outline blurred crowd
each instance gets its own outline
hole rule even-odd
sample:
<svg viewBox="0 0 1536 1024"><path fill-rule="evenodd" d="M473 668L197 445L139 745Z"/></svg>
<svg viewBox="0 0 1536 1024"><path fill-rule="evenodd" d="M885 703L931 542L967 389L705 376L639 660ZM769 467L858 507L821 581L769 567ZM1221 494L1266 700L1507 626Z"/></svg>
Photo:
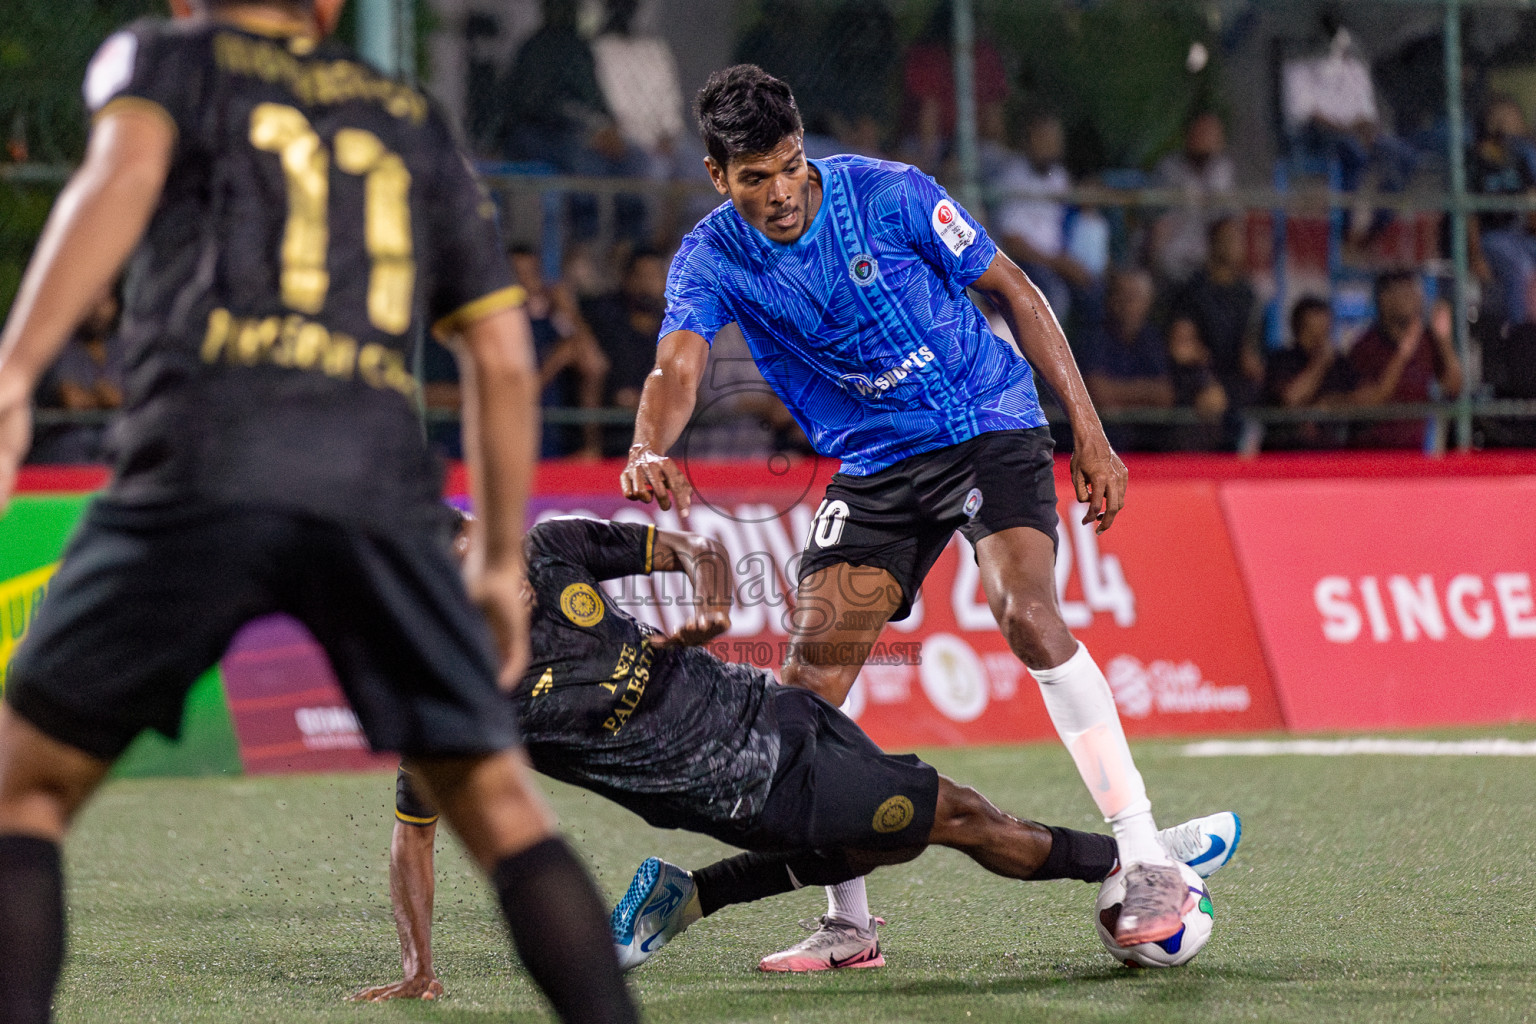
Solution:
<svg viewBox="0 0 1536 1024"><path fill-rule="evenodd" d="M1485 211L1472 215L1466 243L1477 283L1476 366L1461 365L1445 280L1425 270L1451 251L1444 217L1427 249L1408 260L1389 241L1415 229L1363 200L1343 214L1328 271L1280 290L1271 215L1238 207L1238 176L1221 111L1208 100L1191 102L1177 142L1139 168L1092 167L1068 155L1072 124L1014 72L984 31L974 50L981 216L998 245L1029 274L1061 321L1113 442L1127 450L1238 450L1352 446L1433 447L1432 421L1342 417L1337 411L1457 397L1469 372L1481 397L1536 398L1536 215ZM673 53L665 39L638 30L639 0L606 0L596 33L582 33L577 0L542 0L543 22L470 98L469 133L477 153L509 174L621 177L635 189L558 193L557 245L549 245L550 223L511 225L511 233L546 232L507 254L514 276L527 290L546 408L545 457L596 458L623 454L664 311L667 264L682 234L715 203ZM733 60L758 64L795 88L811 158L847 152L913 163L949 185L959 182L950 3L938 2L925 22L904 37L888 0L766 0L736 41ZM1275 130L1287 174L1321 176L1336 191L1378 196L1411 187L1443 188L1445 125L1409 132L1385 113L1377 72L1345 29L1330 20L1316 34L1315 45L1279 59ZM737 457L808 449L803 435L757 373L738 331L728 327L714 345L696 424L683 441L692 457ZM1468 101L1467 187L1475 194L1522 198L1536 195L1536 144L1519 101L1484 91ZM40 403L68 410L108 410L120 402L120 361L110 335L116 300L107 296L52 373ZM456 456L458 383L452 354L428 340L422 369L433 444ZM93 422L40 429L34 459L78 462L99 451L103 428ZM1150 187L1180 198L1178 205L1128 210L1083 203L1078 185ZM1252 410L1329 410L1314 423L1291 419L1260 426ZM1341 316L1339 263L1369 299Z"/></svg>

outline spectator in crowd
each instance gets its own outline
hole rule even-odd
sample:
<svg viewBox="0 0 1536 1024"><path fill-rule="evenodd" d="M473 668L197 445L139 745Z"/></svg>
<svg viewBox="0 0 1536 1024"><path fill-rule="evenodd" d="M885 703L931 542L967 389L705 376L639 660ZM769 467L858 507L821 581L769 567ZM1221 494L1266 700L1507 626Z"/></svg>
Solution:
<svg viewBox="0 0 1536 1024"><path fill-rule="evenodd" d="M813 7L805 0L763 0L757 20L742 35L734 52L732 64L755 64L770 74L790 84L797 97L806 89L815 90L818 76L822 68L820 60L805 38L806 27L814 23Z"/></svg>
<svg viewBox="0 0 1536 1024"><path fill-rule="evenodd" d="M1342 190L1352 192L1362 184L1367 173L1374 172L1378 189L1389 192L1402 191L1416 168L1417 156L1411 146L1391 133L1383 122L1369 65L1358 50L1349 31L1328 18L1324 23L1332 38L1324 54L1287 61L1282 70L1282 103L1284 122L1292 144L1313 155L1337 162ZM1387 216L1379 213L1375 219L1356 217L1351 220L1350 241L1362 245Z"/></svg>
<svg viewBox="0 0 1536 1024"><path fill-rule="evenodd" d="M1065 138L1060 117L1041 111L1028 118L1023 154L1008 155L990 185L997 199L992 230L1006 253L1023 269L1042 292L1060 320L1066 324L1071 313L1074 295L1085 296L1099 285L1092 272L1069 253L1065 232L1067 208L1061 199L1072 185L1064 164Z"/></svg>
<svg viewBox="0 0 1536 1024"><path fill-rule="evenodd" d="M1314 296L1300 298L1293 306L1290 317L1291 345L1271 354L1267 362L1264 391L1265 404L1293 409L1335 407L1347 404L1358 383L1349 361L1340 355L1332 341L1333 319L1328 301ZM1271 425L1264 443L1271 448L1338 447L1346 443L1348 424L1299 423Z"/></svg>
<svg viewBox="0 0 1536 1024"><path fill-rule="evenodd" d="M823 56L822 89L812 91L825 110L827 124L841 152L884 158L886 138L891 132L891 107L900 61L900 46L896 22L885 0L844 0L829 14L816 49Z"/></svg>
<svg viewBox="0 0 1536 1024"><path fill-rule="evenodd" d="M1529 213L1486 211L1469 220L1469 254L1472 271L1489 289L1491 312L1498 320L1509 323L1530 323L1536 310L1531 291L1536 282L1536 224ZM1478 137L1467 158L1468 190L1484 196L1529 197L1536 193L1536 164L1524 114L1512 97L1500 97L1491 101L1479 120Z"/></svg>
<svg viewBox="0 0 1536 1024"><path fill-rule="evenodd" d="M1119 269L1109 275L1105 315L1082 335L1078 356L1081 372L1096 407L1104 413L1127 409L1164 408L1174 405L1174 390L1169 370L1166 338L1150 320L1155 294L1152 276L1142 269ZM1160 427L1140 425L1109 425L1105 431L1117 449L1148 449L1161 447L1168 433Z"/></svg>
<svg viewBox="0 0 1536 1024"><path fill-rule="evenodd" d="M627 144L604 98L591 48L577 30L577 0L543 0L544 24L517 51L502 88L504 119L500 134L504 153L509 159L542 161L564 174L631 177L645 174L645 157ZM616 228L624 238L640 238L644 231L644 204L636 196L622 195L615 198ZM592 195L573 196L569 206L573 229L579 238L591 237L597 230L597 205Z"/></svg>
<svg viewBox="0 0 1536 1024"><path fill-rule="evenodd" d="M609 364L569 289L563 282L545 280L538 254L528 246L514 246L508 253L514 279L528 292L527 304L542 387L541 404L544 408L576 407L589 410L600 408ZM546 457L577 455L588 459L601 456L601 426L594 422L578 428L566 426L545 426L542 453Z"/></svg>
<svg viewBox="0 0 1536 1024"><path fill-rule="evenodd" d="M1417 273L1400 269L1379 275L1375 285L1377 320L1354 345L1349 354L1349 363L1358 383L1348 402L1360 406L1423 402L1459 394L1464 375L1454 345L1450 304L1439 300L1426 323L1424 292ZM1355 443L1367 447L1420 448L1426 444L1424 419L1377 422L1366 426L1355 434Z"/></svg>
<svg viewBox="0 0 1536 1024"><path fill-rule="evenodd" d="M1153 183L1160 188L1180 191L1186 205L1163 213L1153 223L1149 247L1152 266L1161 279L1171 284L1182 285L1205 263L1208 253L1208 233L1215 216L1210 207L1235 189L1235 167L1226 149L1225 129L1221 120L1214 112L1197 113L1185 126L1182 150L1163 157L1154 170Z"/></svg>
<svg viewBox="0 0 1536 1024"><path fill-rule="evenodd" d="M1246 221L1235 214L1218 220L1209 230L1207 261L1173 301L1169 333L1170 353L1181 404L1192 405L1211 415L1251 405L1265 374L1260 346L1260 310L1247 275ZM1235 443L1236 422L1228 422L1227 443ZM1220 392L1219 400L1211 388Z"/></svg>
<svg viewBox="0 0 1536 1024"><path fill-rule="evenodd" d="M910 45L903 60L903 88L904 96L902 158L929 173L938 174L954 140L957 115L952 51L953 5L949 0L937 4L920 36ZM978 124L996 123L1008 95L1008 75L999 51L988 39L979 36L974 44L974 89Z"/></svg>
<svg viewBox="0 0 1536 1024"><path fill-rule="evenodd" d="M114 333L120 304L111 290L101 295L40 384L37 393L38 407L81 412L118 410L122 403L123 365L121 348ZM67 464L101 461L104 457L103 442L107 428L101 422L40 426L36 431L29 462Z"/></svg>
<svg viewBox="0 0 1536 1024"><path fill-rule="evenodd" d="M625 263L619 290L582 303L582 312L609 364L605 393L606 405L636 411L645 379L654 366L656 346L665 306L667 263L659 251L647 246L639 246L631 251ZM603 454L617 456L626 454L632 429L626 425L604 431Z"/></svg>
<svg viewBox="0 0 1536 1024"><path fill-rule="evenodd" d="M682 449L685 459L765 457L787 452L802 456L812 451L804 434L761 375L739 328L732 323L715 335L697 397L696 419L682 436Z"/></svg>
<svg viewBox="0 0 1536 1024"><path fill-rule="evenodd" d="M596 73L608 109L612 112L619 134L628 145L644 156L648 176L657 179L671 179L677 171L675 160L679 141L684 133L683 100L675 58L667 42L657 36L637 34L635 22L640 0L608 0L606 28L591 44Z"/></svg>

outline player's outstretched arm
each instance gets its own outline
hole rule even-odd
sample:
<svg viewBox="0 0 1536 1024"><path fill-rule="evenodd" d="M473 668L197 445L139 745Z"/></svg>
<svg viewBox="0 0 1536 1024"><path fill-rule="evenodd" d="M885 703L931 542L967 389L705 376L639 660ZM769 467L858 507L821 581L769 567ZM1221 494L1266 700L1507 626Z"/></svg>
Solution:
<svg viewBox="0 0 1536 1024"><path fill-rule="evenodd" d="M151 110L126 106L108 111L93 129L85 160L57 200L22 281L0 340L0 513L4 509L14 485L16 470L31 441L30 397L38 379L55 357L92 302L112 284L129 254L137 244L157 204L170 165L176 134L168 119Z"/></svg>
<svg viewBox="0 0 1536 1024"><path fill-rule="evenodd" d="M431 948L431 926L435 892L434 853L436 822L420 825L396 821L390 851L391 902L401 946L403 981L367 988L349 997L353 1002L376 1002L403 998L434 1000L443 994L443 987L434 971Z"/></svg>
<svg viewBox="0 0 1536 1024"><path fill-rule="evenodd" d="M701 336L691 331L677 330L663 337L658 346L656 365L646 379L637 414L635 432L626 467L621 475L621 488L626 498L649 503L654 497L662 509L670 509L675 501L680 516L687 517L691 496L691 486L682 472L666 454L681 435L693 412L709 351L709 343Z"/></svg>
<svg viewBox="0 0 1536 1024"><path fill-rule="evenodd" d="M525 310L512 307L474 321L463 327L457 346L463 393L463 440L473 499L480 524L470 535L470 547L465 560L465 575L472 596L486 614L504 659L500 681L508 689L520 678L528 659L528 612L522 597L524 575L522 551L525 514L538 444L538 378L532 354L531 328Z"/></svg>
<svg viewBox="0 0 1536 1024"><path fill-rule="evenodd" d="M1006 319L1023 353L1054 390L1066 409L1073 431L1072 477L1078 500L1089 504L1083 523L1097 522L1098 533L1108 530L1124 504L1127 476L1126 468L1110 446L1061 327L1043 296L1027 276L1001 251L972 286L983 293Z"/></svg>
<svg viewBox="0 0 1536 1024"><path fill-rule="evenodd" d="M734 575L728 552L720 542L697 534L656 530L652 571L680 571L689 577L698 603L689 619L671 636L659 635L652 642L687 646L702 645L727 631L731 624L730 615L734 594Z"/></svg>

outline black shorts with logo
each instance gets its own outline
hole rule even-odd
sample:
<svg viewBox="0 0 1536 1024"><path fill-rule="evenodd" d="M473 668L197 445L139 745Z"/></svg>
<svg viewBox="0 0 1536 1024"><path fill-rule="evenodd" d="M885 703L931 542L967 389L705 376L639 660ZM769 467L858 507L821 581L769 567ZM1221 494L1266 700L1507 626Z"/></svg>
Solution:
<svg viewBox="0 0 1536 1024"><path fill-rule="evenodd" d="M1048 427L988 432L955 445L909 457L868 476L834 475L819 509L799 560L799 581L833 565L875 566L889 572L901 588L901 600L892 621L905 619L924 579L957 528L973 544L994 533L1020 526L1036 528L1057 542L1056 497L1052 457L1054 446Z"/></svg>
<svg viewBox="0 0 1536 1024"><path fill-rule="evenodd" d="M379 535L303 515L261 509L148 510L97 500L71 542L35 623L15 654L5 700L21 716L50 736L101 759L113 760L147 727L174 739L180 732L185 697L196 678L223 655L235 633L249 620L274 612L287 612L305 624L323 647L372 747L418 756L467 756L500 751L519 742L511 707L496 685L496 661L488 627L465 593L450 547L450 522Z"/></svg>
<svg viewBox="0 0 1536 1024"><path fill-rule="evenodd" d="M850 718L812 691L782 685L774 689L773 700L782 744L769 798L748 832L738 835L719 834L719 838L752 851L789 853L813 850L868 849L900 849L927 845L937 809L938 772L914 756L885 754Z"/></svg>

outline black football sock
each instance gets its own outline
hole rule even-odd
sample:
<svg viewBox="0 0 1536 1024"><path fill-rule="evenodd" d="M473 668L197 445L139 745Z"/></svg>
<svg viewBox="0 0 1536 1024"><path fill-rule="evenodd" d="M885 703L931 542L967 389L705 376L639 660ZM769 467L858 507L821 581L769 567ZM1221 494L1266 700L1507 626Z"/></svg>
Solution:
<svg viewBox="0 0 1536 1024"><path fill-rule="evenodd" d="M1118 858L1116 839L1111 835L1084 832L1066 828L1044 826L1052 835L1052 847L1045 861L1030 880L1046 880L1067 878L1090 882L1101 882L1113 870Z"/></svg>
<svg viewBox="0 0 1536 1024"><path fill-rule="evenodd" d="M46 1024L50 1019L50 1006L64 957L65 929L62 864L58 844L34 836L0 835L0 1002L0 1018L15 1024Z"/></svg>
<svg viewBox="0 0 1536 1024"><path fill-rule="evenodd" d="M858 877L863 873L852 868L845 858L837 855L805 854L790 857L757 853L744 853L691 872L704 917L725 906L752 901L812 885L834 885Z"/></svg>
<svg viewBox="0 0 1536 1024"><path fill-rule="evenodd" d="M627 1024L640 1020L618 966L608 917L593 882L568 845L561 838L551 838L497 862L491 875L519 957L536 983L547 996L561 1020L571 1024Z"/></svg>

